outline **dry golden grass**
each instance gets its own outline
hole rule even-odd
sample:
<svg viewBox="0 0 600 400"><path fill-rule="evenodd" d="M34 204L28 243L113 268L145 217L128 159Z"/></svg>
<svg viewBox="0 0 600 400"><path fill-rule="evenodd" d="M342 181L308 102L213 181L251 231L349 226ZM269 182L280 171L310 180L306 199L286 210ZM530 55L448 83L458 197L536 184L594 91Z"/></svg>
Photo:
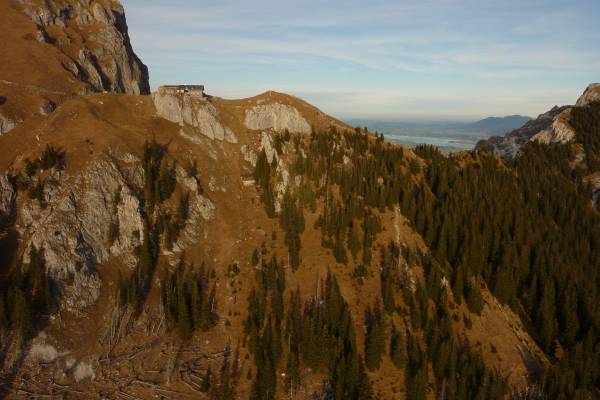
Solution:
<svg viewBox="0 0 600 400"><path fill-rule="evenodd" d="M221 351L229 342L234 346L243 339L243 322L247 315L246 299L253 285L255 270L250 264L251 252L265 243L270 254L287 261L284 237L277 220L268 218L255 188L242 185L241 175L252 170L242 156L239 148L245 144L255 149L259 147L260 134L243 128L244 109L260 101L275 101L296 106L311 124L323 129L336 121L320 114L317 109L291 96L270 92L253 98L240 100L212 99L223 121L236 132L240 143L234 144L202 138L200 144L194 144L179 136L179 126L157 117L150 97L109 94L97 94L67 99L52 115L34 117L1 138L0 170L21 171L25 159L39 156L46 144L62 147L67 153L67 175L74 176L81 172L89 162L104 155L110 149L141 155L143 143L152 138L167 146L170 157L182 162L196 160L206 196L216 205L216 219L200 224L198 243L185 250L185 259L197 265L203 262L217 271L218 283L217 302L221 320L218 326L207 332L196 334L190 343L183 344L172 334L155 336L133 333L109 353L107 346L99 341L107 326L114 299L117 271L127 272L118 260L112 260L98 267L103 283L100 300L80 315L63 314L48 326L49 340L61 351L71 351L76 358L116 356L131 353L144 346L150 346L134 358L116 361L92 382L77 384L64 380L82 395L74 394L72 398L88 398L101 391L108 393L115 390L115 383L135 378L147 381L161 381L161 372L171 360L180 365L200 355ZM370 277L361 285L350 276L355 264L337 265L330 251L322 247L320 232L313 227L317 214L306 214L306 230L302 237L302 267L296 272L286 269L288 291L300 287L304 300L315 294L318 279L330 270L336 273L343 293L355 317L358 349L363 352L363 315L366 305L374 303L380 295L377 247L397 238L412 248L427 249L421 237L413 231L407 221L393 212L380 214L385 228L378 237L374 252L375 259L369 270ZM481 317L472 317L473 329L463 327L464 305L455 311L460 318L456 324L459 332L480 349L488 365L506 373L512 368L511 379L518 383L526 369L526 362L517 345L530 347L535 355L540 355L517 317L505 308L499 310L486 295L488 303ZM369 374L373 380L375 392L383 399L400 399L404 397L404 371L397 370L386 357L379 370ZM155 275L155 282L144 307L151 313L156 313L159 301L158 278L170 266L166 257L161 256ZM238 392L240 398L248 398L251 384L245 377L252 365L242 348L241 357L243 364ZM126 391L142 398L149 397L154 390L142 384L131 384ZM175 378L166 388L181 393L196 394ZM239 262L242 271L234 278L227 276L227 266ZM307 385L315 388L323 376L308 374ZM406 317L395 316L394 320L400 330L407 325ZM37 378L42 382L50 377L46 371ZM416 278L422 280L420 269L415 267ZM217 190L208 190L212 179ZM397 295L397 303L402 304L401 294ZM497 353L491 352L491 343L496 347ZM22 373L32 372L25 366ZM173 398L187 398L182 394Z"/></svg>

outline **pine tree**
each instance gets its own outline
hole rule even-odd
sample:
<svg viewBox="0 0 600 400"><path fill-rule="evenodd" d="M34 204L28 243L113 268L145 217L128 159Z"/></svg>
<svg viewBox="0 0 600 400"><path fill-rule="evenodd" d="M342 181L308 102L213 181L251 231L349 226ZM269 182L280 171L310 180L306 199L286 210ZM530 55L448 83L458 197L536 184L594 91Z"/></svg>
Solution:
<svg viewBox="0 0 600 400"><path fill-rule="evenodd" d="M260 258L259 254L258 249L255 248L252 255L251 261L252 265L256 267L258 265Z"/></svg>
<svg viewBox="0 0 600 400"><path fill-rule="evenodd" d="M200 387L202 392L207 393L210 391L212 382L212 370L211 365L210 363L205 374L203 378L202 379L201 385Z"/></svg>
<svg viewBox="0 0 600 400"><path fill-rule="evenodd" d="M379 368L385 349L385 324L382 312L378 301L374 307L373 312L368 306L365 316L366 331L365 340L365 361L366 365L369 370L375 370Z"/></svg>
<svg viewBox="0 0 600 400"><path fill-rule="evenodd" d="M356 394L355 398L358 400L371 400L373 397L373 393L372 384L366 373L365 368L365 364L361 357L358 364L358 382L356 390Z"/></svg>
<svg viewBox="0 0 600 400"><path fill-rule="evenodd" d="M408 340L408 368L406 369L407 381L407 385L406 398L409 400L423 400L426 398L427 380L427 362L425 354L421 349L417 339L413 335L409 335Z"/></svg>
<svg viewBox="0 0 600 400"><path fill-rule="evenodd" d="M455 299L458 304L461 304L463 295L465 297L465 273L463 263L461 262L456 269L452 283L452 290Z"/></svg>
<svg viewBox="0 0 600 400"><path fill-rule="evenodd" d="M295 394L300 387L301 382L300 379L300 360L298 354L292 352L288 356L286 368L285 385L285 389L286 393Z"/></svg>
<svg viewBox="0 0 600 400"><path fill-rule="evenodd" d="M396 265L396 261L394 254L397 250L394 245L390 243L390 250L386 252L385 248L382 248L380 274L381 294L385 311L389 314L393 313L396 309L395 298L395 292L394 287L396 278L394 273Z"/></svg>
<svg viewBox="0 0 600 400"><path fill-rule="evenodd" d="M48 278L46 276L44 262L41 257L40 252L32 246L29 253L30 261L28 268L29 284L33 292L33 300L32 304L33 312L37 315L47 314L49 312L52 305L52 294Z"/></svg>
<svg viewBox="0 0 600 400"><path fill-rule="evenodd" d="M404 368L404 359L405 357L404 342L401 335L397 330L395 324L392 324L392 327L390 343L390 357L393 363L396 367L400 369Z"/></svg>
<svg viewBox="0 0 600 400"><path fill-rule="evenodd" d="M179 289L178 301L177 308L177 332L180 337L184 340L189 340L192 335L192 318L188 303L185 295L184 294L183 289Z"/></svg>
<svg viewBox="0 0 600 400"><path fill-rule="evenodd" d="M466 299L467 305L470 311L479 315L482 311L484 307L484 301L479 288L477 284L470 280L467 282L466 291Z"/></svg>
<svg viewBox="0 0 600 400"><path fill-rule="evenodd" d="M360 249L360 242L358 228L356 224L352 223L351 227L348 230L348 239L347 243L350 251L354 260L356 260L358 253Z"/></svg>
<svg viewBox="0 0 600 400"><path fill-rule="evenodd" d="M14 301L10 318L14 329L24 338L28 339L32 337L34 333L33 319L33 315L30 304L21 290L16 290Z"/></svg>

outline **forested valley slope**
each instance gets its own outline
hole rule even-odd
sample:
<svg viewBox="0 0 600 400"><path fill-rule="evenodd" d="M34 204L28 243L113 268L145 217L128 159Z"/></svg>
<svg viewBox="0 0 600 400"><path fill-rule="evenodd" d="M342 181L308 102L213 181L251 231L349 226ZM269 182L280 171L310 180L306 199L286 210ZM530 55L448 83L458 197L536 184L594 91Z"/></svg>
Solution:
<svg viewBox="0 0 600 400"><path fill-rule="evenodd" d="M599 399L600 377L600 86L591 85L576 104L554 113L535 133L529 124L526 138L511 142L510 152L499 152L496 140L473 151L446 155L427 145L411 150L386 141L383 135L348 126L296 97L271 91L239 101L158 90L150 95L147 70L130 47L123 7L116 0L0 0L1 38L17 44L11 53L5 46L0 72L0 227L0 398L33 398L380 399Z"/></svg>

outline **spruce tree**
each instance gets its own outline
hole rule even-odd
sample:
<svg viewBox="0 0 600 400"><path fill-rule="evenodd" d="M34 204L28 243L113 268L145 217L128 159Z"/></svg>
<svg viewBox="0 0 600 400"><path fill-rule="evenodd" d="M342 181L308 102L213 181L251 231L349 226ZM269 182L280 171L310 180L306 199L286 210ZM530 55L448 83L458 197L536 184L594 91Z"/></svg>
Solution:
<svg viewBox="0 0 600 400"><path fill-rule="evenodd" d="M471 280L467 282L466 291L466 299L467 305L470 311L479 315L482 311L484 307L484 301L479 288L477 284Z"/></svg>
<svg viewBox="0 0 600 400"><path fill-rule="evenodd" d="M371 307L367 308L365 315L366 332L365 339L365 361L366 365L369 370L375 370L379 368L385 349L385 324L382 312L378 301L371 312Z"/></svg>
<svg viewBox="0 0 600 400"><path fill-rule="evenodd" d="M396 367L400 369L404 368L405 348L404 341L400 333L396 328L395 324L392 324L392 327L390 343L390 357L393 363Z"/></svg>

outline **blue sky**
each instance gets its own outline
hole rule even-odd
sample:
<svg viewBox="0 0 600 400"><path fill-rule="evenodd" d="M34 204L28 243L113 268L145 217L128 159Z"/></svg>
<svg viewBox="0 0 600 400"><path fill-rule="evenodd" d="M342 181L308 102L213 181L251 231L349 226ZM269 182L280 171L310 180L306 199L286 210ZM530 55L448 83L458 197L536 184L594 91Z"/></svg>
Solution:
<svg viewBox="0 0 600 400"><path fill-rule="evenodd" d="M600 0L390 0L386 1L246 0L123 0L131 37L136 52L149 67L152 88L167 83L203 83L210 94L227 98L248 97L270 89L300 96L336 117L415 120L424 119L469 119L494 115L524 114L534 116L556 105L574 103L589 82L600 81Z"/></svg>

